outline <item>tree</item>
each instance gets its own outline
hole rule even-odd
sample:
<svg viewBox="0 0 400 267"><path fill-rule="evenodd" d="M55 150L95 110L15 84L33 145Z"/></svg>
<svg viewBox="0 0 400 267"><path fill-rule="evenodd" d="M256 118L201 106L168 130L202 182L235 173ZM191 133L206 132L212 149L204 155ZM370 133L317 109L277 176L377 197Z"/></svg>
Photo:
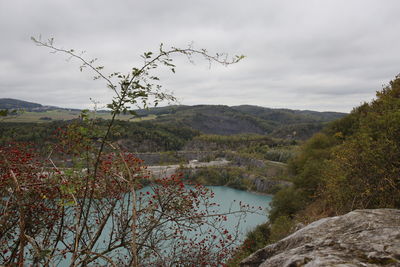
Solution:
<svg viewBox="0 0 400 267"><path fill-rule="evenodd" d="M370 103L366 103L357 108L347 117L336 123L335 128L337 135L343 136L343 142L334 148L329 168L324 171L323 176L328 182L321 195L335 211L340 214L359 208L400 208L400 182L399 178L400 168L400 127L399 123L400 119L400 76L397 76L390 84L377 93L377 98Z"/></svg>
<svg viewBox="0 0 400 267"><path fill-rule="evenodd" d="M400 184L399 180L400 166L400 128L399 124L400 118L400 76L397 76L390 84L377 93L377 98L370 103L365 103L355 109L348 115L328 125L322 132L315 135L304 144L297 155L290 163L294 175L292 188L282 190L275 195L271 205L272 207L269 216L271 223L280 216L286 216L307 222L318 219L323 215L328 216L339 215L356 209L379 208L400 208Z"/></svg>
<svg viewBox="0 0 400 267"><path fill-rule="evenodd" d="M105 76L103 66L94 66L95 60L86 60L81 53L56 47L52 38L46 41L32 37L36 45L48 48L55 53L63 53L82 62L81 69L89 68L95 73L94 79L102 79L115 94L109 106L112 116L105 129L98 127L96 120L90 119L86 111L82 112L81 118L58 132L60 141L51 153L61 159L56 164L49 155L46 161L38 161L35 152L19 145L1 147L2 157L0 163L1 187L1 204L0 245L3 251L2 260L6 265L16 263L22 267L27 257L34 264L51 265L67 259L71 266L84 266L95 262L104 264L137 266L151 264L174 265L180 264L199 265L218 265L229 255L235 243L235 235L221 226L229 213L238 213L241 217L247 208L243 205L239 210L221 214L215 208L211 192L201 186L187 187L177 175L153 181L151 189L138 193L144 181L149 179L143 161L109 141L114 129L114 124L118 114L129 112L132 106L141 105L146 108L151 102L155 105L164 100L172 101L176 98L162 90L158 77L152 76L151 72L162 64L175 73L175 67L171 57L176 54L184 55L190 60L197 54L208 61L228 65L239 62L244 56L236 56L229 62L225 54L209 55L205 49L197 50L190 46L184 49L174 47L166 51L162 44L157 53L147 52L142 55L143 64L126 74L115 72ZM164 251L169 246L168 257ZM61 168L60 163L69 163ZM195 234L187 235L188 230Z"/></svg>

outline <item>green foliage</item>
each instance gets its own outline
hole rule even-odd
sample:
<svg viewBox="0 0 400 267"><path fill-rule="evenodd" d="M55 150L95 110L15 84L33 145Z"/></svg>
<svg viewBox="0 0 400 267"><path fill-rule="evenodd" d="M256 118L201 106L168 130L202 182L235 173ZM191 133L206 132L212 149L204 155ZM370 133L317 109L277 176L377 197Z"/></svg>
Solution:
<svg viewBox="0 0 400 267"><path fill-rule="evenodd" d="M40 143L42 144L54 137L55 130L63 124L59 122L52 122L48 124L24 123L16 123L2 122L0 129L0 143L3 144L14 141L17 142L27 142Z"/></svg>
<svg viewBox="0 0 400 267"><path fill-rule="evenodd" d="M236 253L233 258L228 261L227 266L239 266L240 261L247 257L258 250L283 238L289 235L293 231L294 225L292 220L286 216L281 216L276 219L274 223L267 222L267 223L259 225L251 231L247 233L246 237L242 245Z"/></svg>
<svg viewBox="0 0 400 267"><path fill-rule="evenodd" d="M178 122L207 134L230 135L250 133L257 134L270 134L276 138L288 138L299 140L307 139L313 134L321 129L325 122L331 121L344 115L343 113L332 113L305 111L285 110L271 109L254 106L235 106L231 107L220 105L199 105L195 106L177 106L156 108L148 110L140 110L137 114L144 115L154 114L158 116L157 121L168 123L172 121Z"/></svg>
<svg viewBox="0 0 400 267"><path fill-rule="evenodd" d="M397 76L390 84L377 93L377 98L370 103L365 103L355 109L348 115L330 124L321 132L315 135L302 146L290 162L290 168L294 175L292 187L282 189L274 195L269 216L270 226L265 245L277 241L291 233L296 220L314 220L322 216L342 214L355 209L376 208L400 208L400 93L400 76ZM249 254L248 249L244 247L239 253L243 258ZM236 263L241 261L236 259Z"/></svg>
<svg viewBox="0 0 400 267"><path fill-rule="evenodd" d="M253 230L247 233L245 244L246 242L249 246L246 248L248 252L252 253L266 245L269 239L270 233L271 232L270 225L269 223L266 223L259 225Z"/></svg>
<svg viewBox="0 0 400 267"><path fill-rule="evenodd" d="M400 165L400 78L398 77L377 94L377 99L354 110L351 119L357 123L346 124L347 128L343 127L344 142L335 148L333 157L330 161L332 168L326 170L325 175L328 182L327 186L323 193L337 212L341 213L358 208L400 208L400 183L399 179Z"/></svg>
<svg viewBox="0 0 400 267"><path fill-rule="evenodd" d="M193 139L193 143L201 150L224 150L239 151L245 153L258 154L262 158L264 153L269 150L270 147L274 147L284 145L288 145L287 141L280 139L272 138L268 135L250 134L221 135L211 134L201 134Z"/></svg>
<svg viewBox="0 0 400 267"><path fill-rule="evenodd" d="M192 182L204 185L211 185L228 186L236 189L243 190L252 190L253 186L252 182L246 177L246 170L242 168L236 167L200 167L193 171L189 169L182 169L187 179Z"/></svg>
<svg viewBox="0 0 400 267"><path fill-rule="evenodd" d="M132 151L144 152L155 151L173 151L180 150L186 143L188 141L200 134L198 132L186 127L182 127L175 124L157 124L147 121L135 123L131 123L123 121L115 121L115 131L111 137L111 139L116 141L120 139L125 139L129 141L126 148ZM146 141L150 146L142 146Z"/></svg>
<svg viewBox="0 0 400 267"><path fill-rule="evenodd" d="M248 179L244 177L246 173L244 169L237 167L200 167L202 168L197 168L195 172L191 172L186 175L191 182L195 182L203 185L207 185L228 186L236 189L243 190L252 190L252 183Z"/></svg>
<svg viewBox="0 0 400 267"><path fill-rule="evenodd" d="M321 122L317 121L319 122L297 123L283 124L278 127L277 127L272 131L271 136L279 138L285 138L295 140L306 140L312 136L314 134L322 130L323 128L326 124L325 122Z"/></svg>
<svg viewBox="0 0 400 267"><path fill-rule="evenodd" d="M273 199L270 219L273 221L282 216L294 217L312 205L312 209L329 214L341 214L359 208L400 208L400 184L399 180L400 164L400 77L396 77L390 84L377 94L377 99L354 109L350 115L332 123L320 133L315 135L301 147L295 158L290 161L290 168L294 175L293 180L294 186L278 192Z"/></svg>
<svg viewBox="0 0 400 267"><path fill-rule="evenodd" d="M303 123L311 122L315 122L319 121L323 122L330 121L337 119L343 116L343 113L331 112L320 112L304 110L277 109L274 109L256 106L244 105L233 107L233 108L249 114L255 115L269 121L273 121L291 123L305 122Z"/></svg>
<svg viewBox="0 0 400 267"><path fill-rule="evenodd" d="M301 147L300 151L296 157L291 161L289 165L295 176L293 180L295 187L301 189L305 195L304 197L310 200L314 199L316 196L317 189L325 184L321 173L326 169L327 162L331 157L331 150L338 142L336 138L323 133L317 133Z"/></svg>
<svg viewBox="0 0 400 267"><path fill-rule="evenodd" d="M286 146L284 147L279 147L268 149L263 155L266 160L268 160L286 163L295 156L295 148L294 146L288 147L290 146Z"/></svg>
<svg viewBox="0 0 400 267"><path fill-rule="evenodd" d="M265 223L257 226L256 228L246 234L246 237L243 244L240 248L236 253L233 258L228 261L227 266L239 266L240 261L247 257L259 249L264 247L269 244L270 232L271 231L269 223Z"/></svg>
<svg viewBox="0 0 400 267"><path fill-rule="evenodd" d="M0 116L3 116L4 117L9 115L9 113L7 109L3 110L0 110Z"/></svg>
<svg viewBox="0 0 400 267"><path fill-rule="evenodd" d="M7 120L9 121L11 119L15 118L15 117L20 115L24 112L22 110L14 109L0 109L0 118L3 117L2 120L8 119Z"/></svg>
<svg viewBox="0 0 400 267"><path fill-rule="evenodd" d="M294 222L290 217L286 216L278 216L274 221L271 226L270 232L270 236L268 241L271 243L274 243L289 235L293 230L294 226Z"/></svg>
<svg viewBox="0 0 400 267"><path fill-rule="evenodd" d="M304 208L307 202L306 194L300 189L293 187L288 187L282 189L274 195L273 199L270 205L271 207L269 214L269 219L272 223L278 218L282 216L293 218L296 213Z"/></svg>
<svg viewBox="0 0 400 267"><path fill-rule="evenodd" d="M116 120L114 124L114 130L110 138L112 141L125 140L126 149L133 151L143 152L154 151L161 151L178 150L182 148L186 142L198 135L199 133L187 127L181 127L177 125L155 124L146 121L136 123ZM48 142L53 143L57 128L64 128L73 122L54 121L46 124L40 123L16 123L2 122L2 127L0 127L0 143L3 144L12 141L32 142L38 144L42 144ZM101 129L105 130L107 126L107 121L103 120L97 120L96 125ZM144 144L148 144L146 147Z"/></svg>

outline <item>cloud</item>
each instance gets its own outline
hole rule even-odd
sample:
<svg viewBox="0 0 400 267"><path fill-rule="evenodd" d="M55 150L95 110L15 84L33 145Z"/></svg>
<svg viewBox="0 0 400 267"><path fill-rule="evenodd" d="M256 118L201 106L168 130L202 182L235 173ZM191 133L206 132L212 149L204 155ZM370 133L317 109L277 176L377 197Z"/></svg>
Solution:
<svg viewBox="0 0 400 267"><path fill-rule="evenodd" d="M248 57L243 62L227 68L213 65L211 69L199 59L194 67L183 58L177 58L177 74L173 75L167 70L158 71L164 87L174 91L183 104L254 104L263 106L321 110L349 111L361 102L370 100L378 89L399 73L400 19L397 13L400 7L400 2L396 0L334 0L276 1L254 0L248 3L235 0L205 1L135 1L20 0L0 2L0 31L2 35L2 46L0 50L0 97L12 97L41 103L66 107L83 108L90 106L90 97L108 104L113 94L100 82L91 80L91 73L79 73L79 63L75 61L66 62L66 56L49 54L46 49L35 46L28 38L41 34L45 38L54 37L61 47L87 51L84 55L90 58L99 57L99 64L106 66L105 71L127 71L141 63L139 55L143 52L157 49L160 43L183 47L193 40L197 48L206 48L211 52L227 52L231 54L244 54Z"/></svg>

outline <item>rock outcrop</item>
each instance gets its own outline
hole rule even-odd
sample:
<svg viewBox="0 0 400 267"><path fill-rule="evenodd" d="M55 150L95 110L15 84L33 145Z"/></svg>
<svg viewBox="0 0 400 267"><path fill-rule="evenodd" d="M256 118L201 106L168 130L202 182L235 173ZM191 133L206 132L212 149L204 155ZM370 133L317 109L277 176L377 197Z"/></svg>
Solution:
<svg viewBox="0 0 400 267"><path fill-rule="evenodd" d="M262 177L257 177L252 179L253 182L257 192L263 192L271 194L273 194L280 190L281 188L290 186L292 184L291 183L286 181L270 179Z"/></svg>
<svg viewBox="0 0 400 267"><path fill-rule="evenodd" d="M202 161L208 158L215 158L216 152L210 151L172 151L168 152L157 152L135 153L137 157L145 161L145 164L150 165L156 165L168 163L175 163L179 164L180 162L185 161L197 160Z"/></svg>
<svg viewBox="0 0 400 267"><path fill-rule="evenodd" d="M291 267L302 266L306 267L323 266L400 266L400 210L392 209L376 209L374 210L356 210L342 216L325 218L312 223L276 243L259 250L241 262L241 267L251 267L256 266L267 267Z"/></svg>

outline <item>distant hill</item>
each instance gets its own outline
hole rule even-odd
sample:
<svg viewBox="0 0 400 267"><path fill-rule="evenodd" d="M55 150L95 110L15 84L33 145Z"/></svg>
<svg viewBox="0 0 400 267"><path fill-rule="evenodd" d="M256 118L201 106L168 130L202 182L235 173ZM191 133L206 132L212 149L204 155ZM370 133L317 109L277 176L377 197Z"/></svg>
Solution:
<svg viewBox="0 0 400 267"><path fill-rule="evenodd" d="M334 120L343 117L346 113L330 112L321 112L306 110L275 109L262 107L258 106L246 105L242 105L240 106L233 106L232 108L245 113L251 114L266 120L271 121L277 121L287 123L312 122L324 122Z"/></svg>
<svg viewBox="0 0 400 267"><path fill-rule="evenodd" d="M343 117L346 113L306 111L285 109L273 109L249 105L235 106L231 107L222 105L198 105L194 106L175 106L155 108L148 110L139 110L138 112L141 116L152 115L157 115L155 122L169 124L178 124L190 127L203 133L210 134L228 135L248 133L265 134L280 138L305 139L309 138L316 132L322 129L325 124L336 119Z"/></svg>
<svg viewBox="0 0 400 267"><path fill-rule="evenodd" d="M31 102L16 99L8 98L0 98L0 110L5 110L16 109L20 110L21 109L27 111L31 111L35 112L36 111L57 110L61 110L78 111L78 109L74 109L64 108L53 106L49 106Z"/></svg>
<svg viewBox="0 0 400 267"><path fill-rule="evenodd" d="M21 100L14 99L8 98L0 98L0 109L26 109L28 110L44 107L40 104L34 103Z"/></svg>
<svg viewBox="0 0 400 267"><path fill-rule="evenodd" d="M174 126L189 127L202 133L209 134L228 135L250 133L266 135L279 138L292 139L306 139L322 129L325 124L336 119L343 117L346 113L328 112L321 112L304 110L274 109L250 105L233 106L231 107L223 105L197 105L193 106L178 105L174 106L160 107L145 110L136 110L137 114L143 119L148 120L149 123L153 123L155 127L160 124ZM65 109L49 106L44 106L34 103L13 99L5 99L0 99L0 109L23 109L29 111L14 119L17 122L44 122L44 117L47 120L68 120L78 117L80 111L71 112L71 109ZM109 112L102 111L98 113L97 117L105 119L109 118ZM133 120L131 115L117 117L122 120L137 121L138 119Z"/></svg>

